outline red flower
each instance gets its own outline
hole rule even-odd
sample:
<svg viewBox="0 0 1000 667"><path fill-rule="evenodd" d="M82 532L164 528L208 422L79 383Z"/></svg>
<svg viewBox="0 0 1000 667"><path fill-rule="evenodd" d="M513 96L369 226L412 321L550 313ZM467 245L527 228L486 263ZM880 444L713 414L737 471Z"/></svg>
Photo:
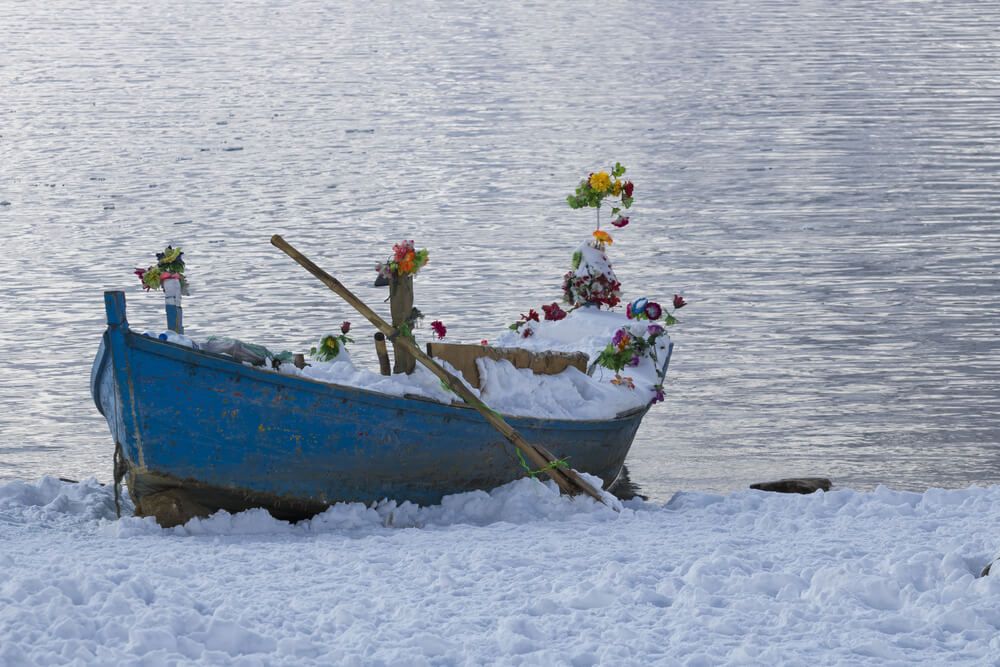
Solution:
<svg viewBox="0 0 1000 667"><path fill-rule="evenodd" d="M343 334L347 335L346 334L350 331L351 325L352 324L348 321L344 321L341 326L342 335Z"/></svg>
<svg viewBox="0 0 1000 667"><path fill-rule="evenodd" d="M535 335L533 329L529 327L525 327L524 331L522 333L522 337L525 338Z"/></svg>
<svg viewBox="0 0 1000 667"><path fill-rule="evenodd" d="M483 341L482 339L480 344L483 346L487 346L488 345L488 341L484 339Z"/></svg>
<svg viewBox="0 0 1000 667"><path fill-rule="evenodd" d="M625 217L620 216L615 219L611 221L611 224L616 227L621 228L625 226L629 223L629 217L625 216Z"/></svg>
<svg viewBox="0 0 1000 667"><path fill-rule="evenodd" d="M688 303L680 296L675 294L673 298L673 304L675 309L681 308Z"/></svg>
<svg viewBox="0 0 1000 667"><path fill-rule="evenodd" d="M623 187L626 197L632 197L634 185L631 181L627 181Z"/></svg>
<svg viewBox="0 0 1000 667"><path fill-rule="evenodd" d="M557 321L566 317L566 313L561 309L557 303L554 302L550 305L543 305L542 310L544 311L546 320Z"/></svg>
<svg viewBox="0 0 1000 667"><path fill-rule="evenodd" d="M446 334L446 327L440 320L436 320L430 323L431 327L437 335L439 339L443 339Z"/></svg>
<svg viewBox="0 0 1000 667"><path fill-rule="evenodd" d="M539 314L534 309L530 309L528 315L521 314L521 317L525 322L533 320L539 323Z"/></svg>

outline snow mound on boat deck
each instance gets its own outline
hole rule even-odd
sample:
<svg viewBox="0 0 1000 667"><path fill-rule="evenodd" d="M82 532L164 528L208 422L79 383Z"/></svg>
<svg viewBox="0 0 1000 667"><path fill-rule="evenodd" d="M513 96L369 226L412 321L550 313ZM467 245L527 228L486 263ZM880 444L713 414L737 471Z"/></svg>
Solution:
<svg viewBox="0 0 1000 667"><path fill-rule="evenodd" d="M669 339L665 334L658 340L657 353L659 366L649 359L643 359L638 366L627 368L621 373L634 381L635 389L613 384L614 372L598 366L591 377L572 367L556 375L533 374L529 369L517 369L507 360L477 359L481 386L478 390L470 386L459 371L442 359L436 361L457 377L490 408L505 415L576 420L610 419L620 413L647 405L654 396L653 387L658 382ZM497 346L522 348L535 352L548 351L585 352L592 362L611 340L618 329L624 327L642 336L651 322L628 320L625 315L591 308L579 308L560 321L531 322L532 336L526 338L510 329L499 336ZM334 360L327 362L312 360L303 370L286 363L281 366L281 372L324 382L374 391L395 396L414 395L445 403L459 400L457 396L445 388L437 376L418 363L413 374L385 376L356 366L345 349Z"/></svg>
<svg viewBox="0 0 1000 667"><path fill-rule="evenodd" d="M338 385L358 388L395 396L416 395L443 403L449 403L459 398L443 386L441 380L425 367L418 363L412 375L396 374L387 376L365 369L356 367L347 350L343 350L331 361L310 360L308 365L301 370L290 364L283 364L280 369L282 373ZM461 378L460 373L447 363L439 362L448 370ZM466 383L467 387L478 395L478 391L472 388Z"/></svg>
<svg viewBox="0 0 1000 667"><path fill-rule="evenodd" d="M150 519L113 519L111 489L89 481L74 486L48 478L34 484L0 484L0 664L192 664L239 665L422 664L643 665L656 664L991 665L1000 653L1000 576L977 576L1000 549L995 527L1000 524L1000 486L909 493L880 488L869 494L845 489L802 496L746 490L723 496L680 492L665 506L630 500L619 514L590 500L562 498L541 484L524 479L488 493L459 494L431 508L337 506L310 521L291 526L258 511L195 520L178 529L161 529Z"/></svg>
<svg viewBox="0 0 1000 667"><path fill-rule="evenodd" d="M658 384L670 341L666 332L656 342L656 361L647 357L640 360L638 366L626 366L619 374L632 380L635 389L610 384L616 372L601 366L592 366L598 356L612 340L616 332L623 328L633 336L646 336L650 325L657 324L648 320L631 320L622 313L603 311L593 307L582 307L572 311L562 320L525 323L518 331L507 330L498 337L496 346L526 349L533 352L555 351L587 353L593 373L589 377L571 369L557 375L528 378L519 386L512 381L510 372L499 368L508 362L481 359L477 361L481 375L485 375L486 381L481 383L484 398L488 401L520 407L527 405L524 394L540 398L548 413L555 416L565 411L577 418L590 419L611 418L617 413L648 405L654 396L654 386ZM536 392L516 391L532 383L537 387ZM530 327L532 334L524 337L524 330Z"/></svg>

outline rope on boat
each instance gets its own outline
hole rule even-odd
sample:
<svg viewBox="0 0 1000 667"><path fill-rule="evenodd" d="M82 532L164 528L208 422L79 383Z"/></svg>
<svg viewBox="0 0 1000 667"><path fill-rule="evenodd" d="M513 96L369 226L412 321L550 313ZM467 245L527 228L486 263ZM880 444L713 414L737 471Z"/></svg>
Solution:
<svg viewBox="0 0 1000 667"><path fill-rule="evenodd" d="M566 458L552 461L547 465L539 470L533 471L528 466L519 449L517 449L517 454L520 460L521 465L528 473L531 478L535 478L536 475L544 472L552 468L559 467L569 468Z"/></svg>

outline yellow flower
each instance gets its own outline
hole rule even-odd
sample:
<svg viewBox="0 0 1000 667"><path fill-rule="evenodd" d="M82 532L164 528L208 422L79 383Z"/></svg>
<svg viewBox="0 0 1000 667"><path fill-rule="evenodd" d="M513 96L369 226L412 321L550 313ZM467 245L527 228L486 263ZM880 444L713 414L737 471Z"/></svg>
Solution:
<svg viewBox="0 0 1000 667"><path fill-rule="evenodd" d="M597 230L592 233L594 237L602 246L605 244L609 245L613 244L613 241L609 234L601 230Z"/></svg>
<svg viewBox="0 0 1000 667"><path fill-rule="evenodd" d="M613 190L613 195L617 197L620 195L622 187L621 181L617 178L614 183Z"/></svg>
<svg viewBox="0 0 1000 667"><path fill-rule="evenodd" d="M590 184L591 188L602 192L607 190L610 186L610 177L606 172L602 171L590 176Z"/></svg>

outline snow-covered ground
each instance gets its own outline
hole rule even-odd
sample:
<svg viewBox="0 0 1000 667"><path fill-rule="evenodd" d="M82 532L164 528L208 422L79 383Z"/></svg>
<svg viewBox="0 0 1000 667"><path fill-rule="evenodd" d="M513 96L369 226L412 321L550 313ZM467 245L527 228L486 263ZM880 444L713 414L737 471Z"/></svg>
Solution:
<svg viewBox="0 0 1000 667"><path fill-rule="evenodd" d="M448 497L438 507L339 505L297 526L278 521L261 511L218 515L165 531L151 519L116 518L112 490L91 480L75 484L46 477L34 483L13 482L0 486L0 665L90 664L391 665L505 664L558 665L872 664L994 665L1000 660L1000 576L977 576L1000 551L1000 486L909 493L880 488L870 494L844 489L798 497L747 490L726 496L680 492L666 506L630 500L615 510L588 499L559 497L551 485L525 479L495 490Z"/></svg>

